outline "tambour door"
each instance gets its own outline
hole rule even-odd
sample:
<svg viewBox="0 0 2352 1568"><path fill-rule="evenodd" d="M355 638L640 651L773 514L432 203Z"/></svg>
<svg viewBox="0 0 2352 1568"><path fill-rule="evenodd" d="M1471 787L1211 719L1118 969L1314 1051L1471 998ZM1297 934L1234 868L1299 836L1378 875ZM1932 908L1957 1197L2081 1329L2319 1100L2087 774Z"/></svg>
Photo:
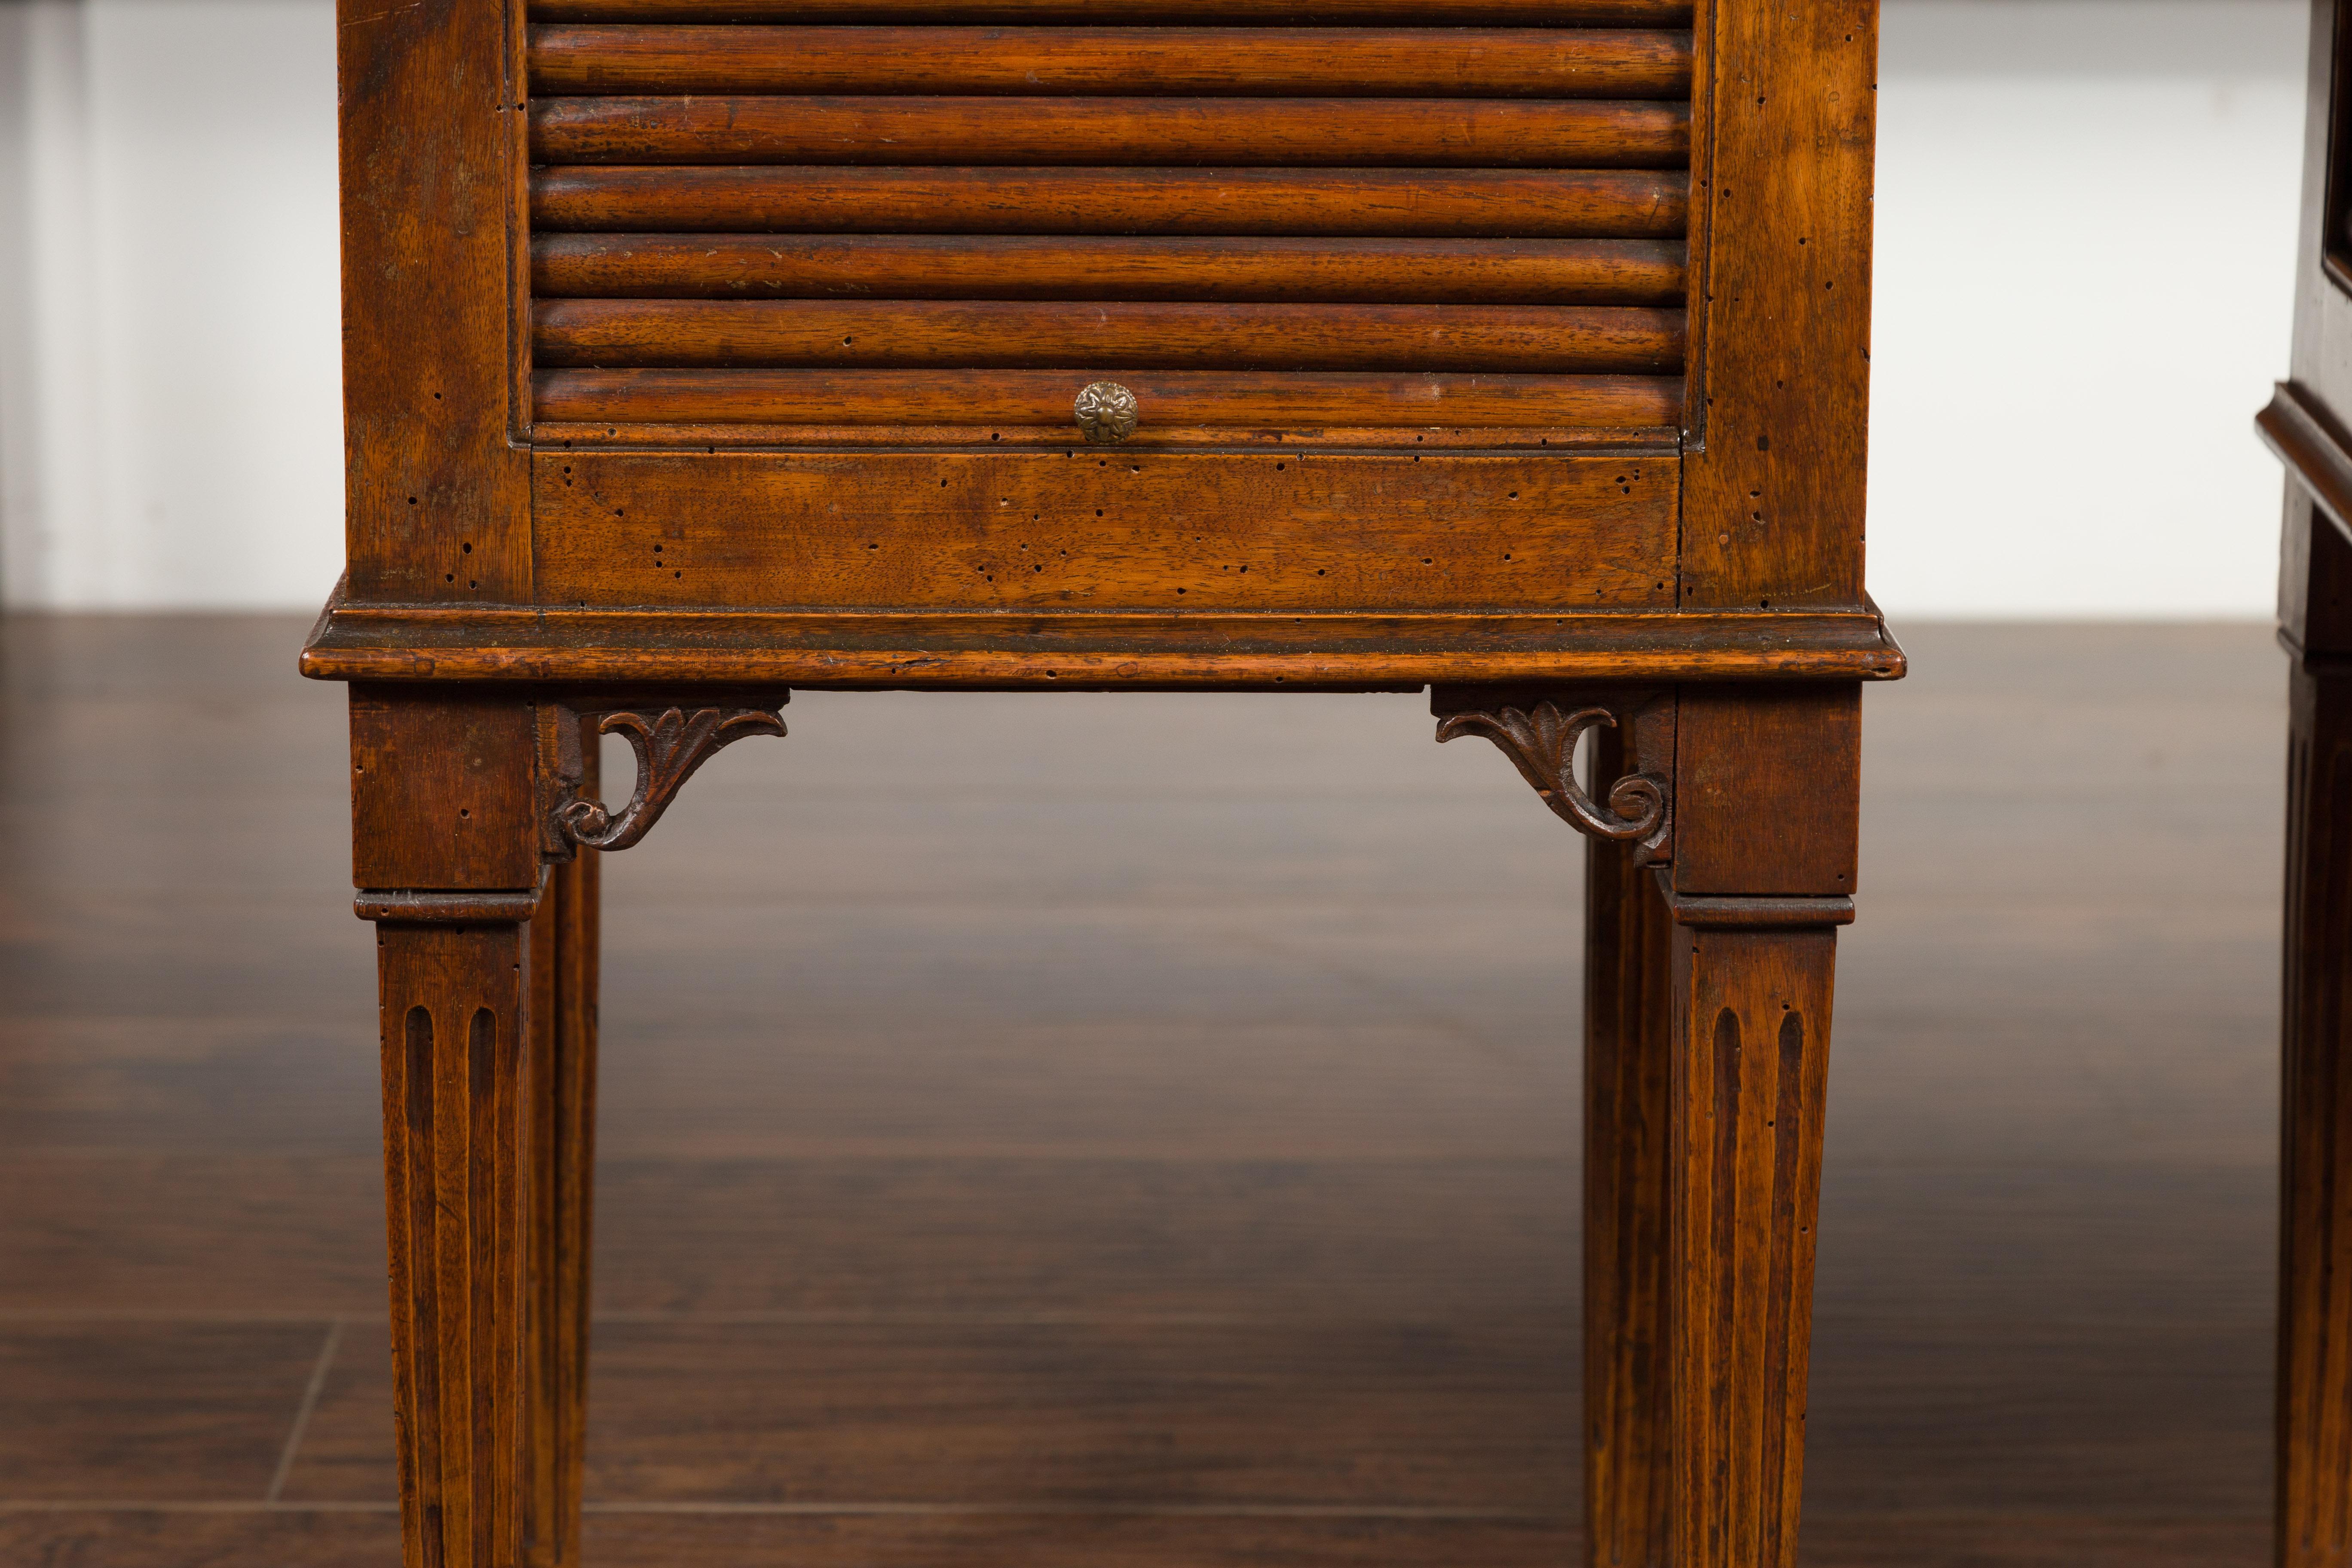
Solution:
<svg viewBox="0 0 2352 1568"><path fill-rule="evenodd" d="M538 595L545 603L1122 609L1453 609L1671 603L1675 436L1684 380L1692 49L1686 6L1660 2L1143 0L1130 6L908 0L537 0L528 20L530 384ZM1082 395L1106 411L1090 445L1077 420Z"/></svg>
<svg viewBox="0 0 2352 1568"><path fill-rule="evenodd" d="M1875 5L1861 0L341 0L348 604L588 611L1049 612L1357 616L1351 645L1372 656L1402 614L1499 616L1533 658L1570 612L1861 610ZM1123 440L1092 446L1076 421L1086 390L1136 416Z"/></svg>

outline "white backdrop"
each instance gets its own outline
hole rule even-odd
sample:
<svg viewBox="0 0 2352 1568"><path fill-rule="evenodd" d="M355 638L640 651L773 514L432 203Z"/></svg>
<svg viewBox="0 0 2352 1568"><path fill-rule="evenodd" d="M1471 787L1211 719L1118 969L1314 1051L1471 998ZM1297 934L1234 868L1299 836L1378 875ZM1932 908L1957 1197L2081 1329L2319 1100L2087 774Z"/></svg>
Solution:
<svg viewBox="0 0 2352 1568"><path fill-rule="evenodd" d="M1870 539L1872 585L1891 613L1926 616L2264 616L2270 608L2279 480L2249 424L2286 356L2300 151L2305 8L2301 0L1888 0L1884 44ZM332 5L327 0L26 0L0 5L0 593L10 605L84 607L315 607L341 568Z"/></svg>
<svg viewBox="0 0 2352 1568"><path fill-rule="evenodd" d="M1868 573L1889 613L1975 616L2266 616L2273 600L2280 484L2276 464L2251 433L2251 418L2286 366L2299 192L2307 6L2292 0L1891 0L1883 37Z"/></svg>
<svg viewBox="0 0 2352 1568"><path fill-rule="evenodd" d="M7 511L0 520L0 588L10 603L70 606L299 606L320 602L341 567L333 17L331 0L31 0L0 5L0 27L16 33L16 85L0 68L0 114L11 121L0 149L18 212L0 213L0 263L1 462Z"/></svg>

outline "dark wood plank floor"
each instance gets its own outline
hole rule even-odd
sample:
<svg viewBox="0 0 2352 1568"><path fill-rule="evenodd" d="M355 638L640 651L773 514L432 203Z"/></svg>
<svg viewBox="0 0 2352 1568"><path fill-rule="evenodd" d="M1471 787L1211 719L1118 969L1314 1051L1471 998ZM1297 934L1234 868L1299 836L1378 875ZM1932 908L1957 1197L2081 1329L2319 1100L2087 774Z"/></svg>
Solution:
<svg viewBox="0 0 2352 1568"><path fill-rule="evenodd" d="M610 861L590 1554L594 1568L720 1561L751 1568L1116 1568L1568 1563L1575 1548L1578 845L1488 747L1434 747L1416 697L815 696L793 704L791 740L746 743L710 766L648 844ZM2265 1558L2283 663L2260 627L1913 628L1916 679L1870 694L1863 914L1844 947L1822 1247L1806 1561L1815 1568L2252 1568ZM386 1568L394 1562L369 939L348 909L340 693L291 677L296 620L24 616L0 626L0 1563L98 1568Z"/></svg>

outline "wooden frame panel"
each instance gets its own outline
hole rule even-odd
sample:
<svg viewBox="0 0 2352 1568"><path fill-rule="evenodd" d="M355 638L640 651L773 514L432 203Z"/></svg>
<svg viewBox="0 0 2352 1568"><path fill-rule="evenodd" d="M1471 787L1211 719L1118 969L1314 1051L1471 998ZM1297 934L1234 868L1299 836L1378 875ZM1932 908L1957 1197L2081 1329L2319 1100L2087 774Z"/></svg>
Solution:
<svg viewBox="0 0 2352 1568"><path fill-rule="evenodd" d="M1861 604L1866 451L1877 0L1817 0L1793 7L1746 0L1711 0L1696 22L1696 92L1694 102L1690 395L1686 401L1683 563L1685 604L1711 607L1824 607Z"/></svg>
<svg viewBox="0 0 2352 1568"><path fill-rule="evenodd" d="M2302 225L2297 258L2298 300L2290 379L2340 432L2347 427L2343 412L2352 408L2352 289L2340 268L2329 266L2332 184L2352 172L2336 168L2337 95L2340 89L2335 61L2341 16L2339 0L2314 0L2309 58Z"/></svg>
<svg viewBox="0 0 2352 1568"><path fill-rule="evenodd" d="M544 453L536 459L537 576L543 604L577 606L824 605L873 609L1302 611L1661 608L1673 603L1675 463L1662 455L1230 454L1076 447L992 453Z"/></svg>
<svg viewBox="0 0 2352 1568"><path fill-rule="evenodd" d="M520 230L524 198L517 6L496 0L425 0L405 6L341 0L339 6L347 544L350 589L356 597L403 602L515 603L529 599L528 475L519 445L524 382L516 285L528 279Z"/></svg>

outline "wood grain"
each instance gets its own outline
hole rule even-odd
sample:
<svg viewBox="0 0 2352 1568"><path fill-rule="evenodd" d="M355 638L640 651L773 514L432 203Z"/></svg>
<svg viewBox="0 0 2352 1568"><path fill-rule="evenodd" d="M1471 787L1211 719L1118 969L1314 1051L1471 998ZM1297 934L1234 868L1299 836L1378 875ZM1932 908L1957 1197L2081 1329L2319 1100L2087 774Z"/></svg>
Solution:
<svg viewBox="0 0 2352 1568"><path fill-rule="evenodd" d="M1797 1559L1834 937L1831 931L1759 932L1677 929L1673 945L1675 1034L1670 1334L1674 1413L1672 1509L1665 1560L1682 1568L1791 1568Z"/></svg>
<svg viewBox="0 0 2352 1568"><path fill-rule="evenodd" d="M1199 1568L1209 1563L1285 1568L1363 1568L1366 1563L1422 1563L1452 1553L1487 1568L1554 1568L1574 1557L1578 1536L1571 1522L1549 1519L1193 1517L1147 1513L1084 1515L1020 1512L955 1516L702 1512L620 1508L593 1511L585 1526L591 1563L622 1568L711 1560L746 1568L952 1568L1018 1563L1027 1568ZM0 1516L0 1552L26 1563L102 1563L106 1568L242 1568L256 1563L334 1568L386 1561L397 1552L396 1524L380 1513L288 1509L263 1513L131 1512L97 1510ZM2158 1568L2214 1568L2213 1561L2165 1555L2130 1560Z"/></svg>
<svg viewBox="0 0 2352 1568"><path fill-rule="evenodd" d="M1267 1321L1371 1317L1416 1321L1576 1313L1575 1167L1563 1142L1554 1158L1467 1161L1348 1159L1055 1158L616 1159L605 1164L597 1292L605 1313L653 1317L877 1314L908 1319L1163 1316L1172 1301L1195 1317ZM1381 1072L1407 1070L1383 1058Z"/></svg>
<svg viewBox="0 0 2352 1568"><path fill-rule="evenodd" d="M1853 880L1859 678L1902 670L1860 593L1861 465L1865 401L1873 0L1783 16L1757 0L1708 8L1687 38L1647 0L1531 16L1514 0L1454 0L1349 31L1391 0L1216 1L1167 29L1151 8L1054 27L1071 0L829 0L782 16L765 0L554 0L528 40L520 9L461 27L431 11L401 25L473 52L420 51L472 131L491 97L499 208L500 315L479 294L351 296L381 333L428 310L500 347L503 403L479 364L445 388L529 458L530 553L520 584L439 562L444 588L503 595L511 618L364 592L329 616L311 664L438 680L698 679L753 665L785 685L1375 685L1590 668L1695 679L1677 769L1683 837L1665 893L1676 928L1620 885L1615 1033L1588 1091L1596 1132L1601 1457L1586 1479L1615 1552L1698 1568L1794 1568L1831 957ZM672 1401L697 1358L730 1360L650 1460L591 1456L636 1494L696 1506L695 1484L801 1504L886 1472L915 1500L975 1507L1024 1477L1017 1505L1111 1510L1172 1466L1185 1496L1243 1508L1467 1509L1557 1523L1560 1433L1516 1398L1573 1336L1554 1313L1433 1335L1421 1324L1200 1331L1172 1393L1139 1358L1168 1348L1133 1325L1002 1324L634 1324L616 1337L638 1387ZM530 955L479 900L383 928L394 1321L411 1568L570 1567L583 1359L584 1100L563 932L540 927L545 1018L532 1034ZM1350 298L1386 280L1327 248L1303 298L1272 249L1175 299L1187 253L1126 247L1128 276L1051 286L1087 270L1087 238L1690 241L1675 301L1480 295L1520 283L1464 270L1454 298L1423 257L1403 299ZM522 893L461 854L472 773L531 784L527 756L471 742L468 711L409 690L396 742L354 746L394 889ZM1423 1414L1385 1390L1309 1412L1287 1391L1354 1356L1482 1392L1470 1479L1443 1501L1419 1491ZM559 262L626 232L735 234L729 253L669 242L685 291L527 297L526 190ZM770 234L850 236L912 278L956 236L971 277L916 299L813 293L749 248ZM1097 379L1122 380L1141 400L1146 434L1115 451L1036 445ZM368 1485L346 1376L326 1396L302 1496ZM1385 432L1371 450L1155 447L1160 431ZM352 179L398 171L406 125L345 116ZM923 426L1019 429L1027 443L890 450L872 432ZM403 220L478 232L483 212L412 180ZM505 855L532 824L504 789L477 838ZM780 1391L805 1404L786 1463L747 1439L772 1427ZM677 426L756 427L774 447L680 442ZM1260 1471L1233 1454L1270 1429L1285 1449L1307 1458ZM910 1385L942 1419L915 1440L893 1416ZM1512 431L1509 451L1430 443L1433 431ZM1550 450L1528 432L1577 427L1622 444ZM607 447L545 444L538 422L606 431ZM534 1186L549 1234L524 1241ZM1557 25L1650 19L1649 32Z"/></svg>
<svg viewBox="0 0 2352 1568"><path fill-rule="evenodd" d="M540 298L823 298L1496 303L1664 305L1681 302L1685 279L1685 247L1673 241L1382 238L1129 237L546 234L532 238L532 287Z"/></svg>
<svg viewBox="0 0 2352 1568"><path fill-rule="evenodd" d="M534 100L528 110L532 160L554 163L957 164L1493 167L1497 168L1675 168L1689 157L1689 114L1685 105L1664 102L1414 99L1034 98L1013 109L988 97L563 97Z"/></svg>
<svg viewBox="0 0 2352 1568"><path fill-rule="evenodd" d="M1820 685L1766 689L1718 687L1685 689L1679 705L1675 887L1683 895L1852 895L1856 881L1855 851L1860 804L1861 699L1858 687Z"/></svg>
<svg viewBox="0 0 2352 1568"><path fill-rule="evenodd" d="M509 231L522 170L508 19L499 6L387 8L353 0L338 7L346 538L349 579L362 595L412 602L511 602L528 598L527 474L522 456L509 442L522 390L510 372L519 338Z"/></svg>
<svg viewBox="0 0 2352 1568"><path fill-rule="evenodd" d="M978 602L1003 609L1288 610L1633 606L1668 604L1674 512L1673 466L1660 459L1588 456L1469 457L1423 464L1412 458L1128 453L1007 453L982 456L550 453L541 457L538 578L555 605L831 605L861 608L949 608ZM1486 520L1476 543L1465 542L1469 518Z"/></svg>
<svg viewBox="0 0 2352 1568"><path fill-rule="evenodd" d="M1149 422L1129 447L1149 447L1153 428L1227 426L1310 431L1328 426L1381 427L1589 426L1617 429L1670 425L1681 410L1679 377L1330 373L1310 374L1160 370L1102 366L1090 369L922 372L867 370L550 370L534 376L534 416L543 420L885 426L948 421L1050 426L1077 436L1069 410L1077 389L1097 379L1114 380L1135 393Z"/></svg>
<svg viewBox="0 0 2352 1568"><path fill-rule="evenodd" d="M1893 679L1905 667L1873 615L1711 615L1620 612L1599 615L1091 615L1008 618L991 612L940 615L543 610L513 612L490 626L425 612L355 606L337 612L306 650L302 668L313 678L344 679L438 674L451 679L484 681L701 679L814 688L1152 686L1421 686L1435 681L1752 679L1790 676Z"/></svg>
<svg viewBox="0 0 2352 1568"><path fill-rule="evenodd" d="M595 1563L626 1568L716 1557L742 1568L956 1568L1015 1561L1031 1568L1198 1568L1204 1563L1248 1564L1250 1568L1363 1568L1366 1563L1421 1564L1449 1555L1489 1568L1550 1568L1579 1560L1582 1539L1571 1522L1545 1521L1204 1519L1145 1515L1076 1518L1024 1514L945 1518L671 1512L612 1509L592 1514L587 1528ZM2069 1515L1897 1514L1825 1520L1806 1529L1807 1560L1827 1568L1880 1568L1896 1552L1909 1568L2261 1568L2269 1562L2266 1533L2259 1520L2088 1519ZM93 1560L112 1568L238 1568L256 1562L341 1564L382 1560L396 1548L396 1524L380 1514L338 1510L227 1513L130 1512L95 1509L0 1517L0 1548L29 1562Z"/></svg>
<svg viewBox="0 0 2352 1568"><path fill-rule="evenodd" d="M571 450L715 451L724 449L1067 449L1075 426L1036 423L876 425L687 422L658 420L604 423L546 419L533 426L534 440L543 447ZM1540 425L1414 426L1323 425L1302 430L1258 425L1156 425L1147 437L1123 443L1129 450L1294 450L1328 453L1409 446L1415 454L1464 451L1601 451L1670 455L1675 445L1672 426Z"/></svg>
<svg viewBox="0 0 2352 1568"><path fill-rule="evenodd" d="M764 1499L775 1503L880 1502L950 1514L1031 1510L1053 1519L1125 1512L1138 1496L1163 1496L1197 1513L1444 1513L1557 1525L1570 1505L1574 1473L1573 1328L1562 1319L1506 1318L1434 1325L1380 1321L608 1321L600 1324L591 1494L691 1509L715 1499ZM382 1350L356 1332L354 1355L314 1416L311 1461L289 1482L289 1497L316 1502L383 1497L393 1479L383 1460Z"/></svg>
<svg viewBox="0 0 2352 1568"><path fill-rule="evenodd" d="M1838 1112L1824 1202L1804 1560L1848 1568L2254 1568L2265 1563L2277 1091L2256 1042L2274 1026L2279 791L2215 822L2206 757L2276 740L2284 688L2266 627L1913 627L1921 676L1872 708L1872 882L1841 964ZM1465 1086L1533 1061L1551 1069L1528 1120L1573 1139L1574 854L1494 758L1437 777L1415 698L836 699L816 695L795 767L771 772L730 752L626 873L613 1031L622 1147L653 1128L809 1115L807 1088L828 1088L824 1114L962 1110L939 1074L970 1060L991 1014L1061 1018L1075 996L1181 997L1237 1019L1286 1016L1326 964L1361 980L1325 1086L1398 1123L1426 1114L1402 1049L1360 1049L1376 1007L1462 1021L1461 1046L1430 1048ZM176 1317L383 1310L382 1282L345 1260L381 1248L378 1179L347 1180L301 1152L373 1132L362 926L327 881L344 846L339 692L284 679L295 618L18 616L0 627L12 763L0 791L42 823L0 870L10 900L40 912L7 952L1 1282L13 1310L78 1314L79 1353L26 1359L87 1441L53 1447L42 1494L90 1506L0 1511L0 1561L165 1568L396 1563L396 1514L246 1504L290 1426L303 1342L279 1374L99 1315L148 1303ZM1069 1312L1475 1321L1515 1300L1573 1321L1575 1175L1565 1164L1488 1189L1459 1163L1257 1164L1172 1150L1165 1182L1029 1152L1003 1184L951 1161L869 1184L876 1161L701 1163L683 1145L675 1163L608 1164L598 1222L605 1310L1017 1313L1035 1285ZM976 1561L1211 1564L1565 1564L1580 1552L1565 1468L1559 1518L1533 1522L1142 1515L776 1516L728 1498L703 1512L592 1513L590 1563L968 1567ZM1077 1021L1075 1046L993 1058L1043 1084L1091 1047L1111 1116L1138 1077L1192 1085L1134 1108L1148 1131L1236 1117L1328 1125L1318 1069L1277 1080L1213 1070L1191 1035L1115 1035ZM174 1475L184 1432L219 1504L131 1511L114 1482ZM999 969L971 962L971 931L1045 910L1069 921L1021 929ZM1081 923L1132 932L1105 973L1056 956ZM1204 921L1280 943L1268 963L1235 941L1202 972L1186 955ZM821 1049L872 1062L856 1080L812 1073L813 1016L841 1021ZM378 1398L369 1440L388 1455L394 1428ZM944 899L973 910L960 926L926 917Z"/></svg>
<svg viewBox="0 0 2352 1568"><path fill-rule="evenodd" d="M1430 98L1685 98L1691 87L1689 35L1664 30L1403 28L987 27L628 26L541 25L530 28L528 61L532 95L1010 94L1027 96L1171 94Z"/></svg>
<svg viewBox="0 0 2352 1568"><path fill-rule="evenodd" d="M556 300L534 306L534 360L546 368L668 368L877 367L1007 369L1094 363L1146 368L1273 372L1360 371L1658 375L1681 369L1683 317L1680 310L1591 306L1256 304L1157 302ZM1069 384L1071 395L1094 376Z"/></svg>
<svg viewBox="0 0 2352 1568"><path fill-rule="evenodd" d="M0 1321L0 1503L102 1501L133 1493L164 1503L200 1503L225 1496L259 1497L267 1490L285 1439L285 1424L319 1358L325 1331L322 1323L243 1320L102 1322L79 1314ZM0 1548L6 1546L7 1509L0 1505ZM0 1553L0 1562L41 1563L46 1559ZM12 1207L25 1191L11 1186Z"/></svg>
<svg viewBox="0 0 2352 1568"><path fill-rule="evenodd" d="M594 1153L601 855L584 854L553 868L539 915L530 922L531 1003L529 1082L530 1224L528 1244L529 1295L525 1348L529 1382L521 1537L527 1568L577 1568L580 1559L589 1359ZM583 787L593 799L598 784L595 749L583 752Z"/></svg>
<svg viewBox="0 0 2352 1568"><path fill-rule="evenodd" d="M878 1562L906 1568L966 1568L974 1563L1017 1563L1028 1568L1195 1568L1206 1563L1244 1564L1256 1568L1360 1568L1369 1563L1422 1563L1454 1555L1486 1568L1553 1568L1573 1559L1577 1538L1572 1523L1553 1518L1307 1519L1016 1513L992 1518L874 1519L677 1521L649 1516L599 1517L592 1527L599 1548L622 1562L665 1562L679 1552L699 1550L749 1568L868 1568Z"/></svg>
<svg viewBox="0 0 2352 1568"><path fill-rule="evenodd" d="M1688 27L1692 18L1691 0L1135 0L1118 14L1125 23L1231 23L1251 25L1405 23L1417 26L1499 24L1557 26ZM994 24L1097 24L1106 20L1100 6L1077 0L538 0L529 7L532 20L674 24L696 22L756 23L965 22Z"/></svg>
<svg viewBox="0 0 2352 1568"><path fill-rule="evenodd" d="M1673 929L1654 876L1623 844L1593 839L1587 844L1584 1013L1584 1480L1587 1561L1596 1568L1665 1568L1671 1513L1673 1409L1668 1374L1673 1097ZM1595 799L1624 771L1623 737L1614 729L1597 732L1591 773Z"/></svg>
<svg viewBox="0 0 2352 1568"><path fill-rule="evenodd" d="M2338 1327L2352 1306L2352 1226L2345 1226L2342 1192L2352 1166L2352 1016L2347 1016L2342 948L2352 937L2352 678L2299 661L2291 679L2284 995L2281 1321L2278 1353L2279 1561L2286 1568L2337 1568L2352 1560L2352 1489L2344 1479L2352 1457L2352 1362Z"/></svg>
<svg viewBox="0 0 2352 1568"><path fill-rule="evenodd" d="M354 887L365 889L533 889L540 880L536 840L528 825L533 802L531 709L521 701L481 693L425 693L397 688L354 687L350 702Z"/></svg>
<svg viewBox="0 0 2352 1568"><path fill-rule="evenodd" d="M1698 42L1700 75L1714 84L1698 99L1696 139L1708 149L1695 190L1702 211L1694 222L1695 363L1705 386L1687 474L1684 562L1685 602L1694 605L1821 606L1861 602L1866 458L1877 0L1831 0L1801 8L1753 3L1717 5Z"/></svg>
<svg viewBox="0 0 2352 1568"><path fill-rule="evenodd" d="M868 234L1319 236L1549 238L1586 237L1680 238L1686 222L1689 180L1683 174L1643 170L1528 171L1507 169L1158 169L688 165L669 167L550 166L531 172L532 231L683 230Z"/></svg>
<svg viewBox="0 0 2352 1568"><path fill-rule="evenodd" d="M525 1110L528 946L516 924L414 925L379 924L387 1205L389 1219L393 1355L406 1568L504 1568L521 1560L527 1371L524 1355L526 1222L530 1210Z"/></svg>

